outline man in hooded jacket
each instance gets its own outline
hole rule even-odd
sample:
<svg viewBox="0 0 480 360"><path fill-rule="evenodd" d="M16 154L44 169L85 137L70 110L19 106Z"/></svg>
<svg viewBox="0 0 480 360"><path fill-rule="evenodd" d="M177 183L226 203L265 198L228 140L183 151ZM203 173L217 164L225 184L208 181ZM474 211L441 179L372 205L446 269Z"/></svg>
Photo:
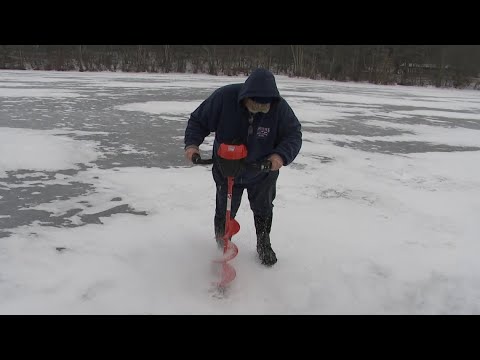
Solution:
<svg viewBox="0 0 480 360"><path fill-rule="evenodd" d="M257 252L262 263L267 266L273 266L278 260L271 246L270 234L273 217L273 204L276 194L276 184L279 174L279 169L292 163L298 154L302 145L301 124L286 100L281 97L277 87L274 75L268 70L259 68L253 71L244 83L226 85L216 90L191 113L185 132L184 140L186 158L191 162L193 154L199 154L199 147L210 133L215 132L213 148L214 164L212 168L213 177L216 184L216 206L214 220L214 228L217 244L221 246L225 228L227 192L227 179L223 176L215 159L220 144L244 144L247 148L246 164L263 161L267 159L271 161L271 171L267 173L247 170L235 177L231 207L231 215L234 219L240 205L244 189L247 189L250 207L253 212L257 238Z"/></svg>

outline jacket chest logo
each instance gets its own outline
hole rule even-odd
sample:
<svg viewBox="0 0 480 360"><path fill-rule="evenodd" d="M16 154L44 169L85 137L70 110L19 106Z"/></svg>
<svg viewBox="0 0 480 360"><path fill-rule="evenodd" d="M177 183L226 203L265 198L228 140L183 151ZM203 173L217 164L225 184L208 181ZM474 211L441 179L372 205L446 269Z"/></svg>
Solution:
<svg viewBox="0 0 480 360"><path fill-rule="evenodd" d="M270 128L262 127L258 127L257 132L257 137L262 138L263 138L267 137L270 131Z"/></svg>

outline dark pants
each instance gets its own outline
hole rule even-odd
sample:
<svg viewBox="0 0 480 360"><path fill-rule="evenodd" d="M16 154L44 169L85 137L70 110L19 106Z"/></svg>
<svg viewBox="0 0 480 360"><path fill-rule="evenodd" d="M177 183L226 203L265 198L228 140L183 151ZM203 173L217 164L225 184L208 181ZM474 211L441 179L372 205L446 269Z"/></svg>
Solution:
<svg viewBox="0 0 480 360"><path fill-rule="evenodd" d="M235 218L237 212L240 206L244 190L247 189L249 203L254 216L262 218L272 218L274 204L273 203L276 195L276 185L279 174L279 171L271 171L253 183L241 184L234 183L233 189L232 200L231 217ZM227 194L228 188L227 179L215 176L216 188L215 230L216 235L222 235L224 230L226 213Z"/></svg>

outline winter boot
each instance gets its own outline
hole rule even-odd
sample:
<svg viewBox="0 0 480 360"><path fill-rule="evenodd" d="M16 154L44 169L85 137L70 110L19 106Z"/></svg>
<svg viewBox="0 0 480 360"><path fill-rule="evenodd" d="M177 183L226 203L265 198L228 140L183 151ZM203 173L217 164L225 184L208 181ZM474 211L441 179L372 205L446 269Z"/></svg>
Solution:
<svg viewBox="0 0 480 360"><path fill-rule="evenodd" d="M263 265L270 266L274 265L277 261L276 255L271 246L269 233L270 234L272 222L272 215L264 217L254 215L254 221L256 230L257 238L257 251L260 260Z"/></svg>

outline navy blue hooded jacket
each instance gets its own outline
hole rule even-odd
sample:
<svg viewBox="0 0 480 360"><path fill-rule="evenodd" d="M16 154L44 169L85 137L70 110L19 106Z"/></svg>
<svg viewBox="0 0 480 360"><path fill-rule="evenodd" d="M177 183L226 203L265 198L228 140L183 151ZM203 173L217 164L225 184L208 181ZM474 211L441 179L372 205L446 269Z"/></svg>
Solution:
<svg viewBox="0 0 480 360"><path fill-rule="evenodd" d="M210 133L215 132L215 137L213 149L213 155L215 159L218 148L221 143L241 143L246 145L248 154L246 162L262 161L270 155L275 153L281 156L285 165L290 164L299 153L302 143L301 125L293 111L286 101L280 95L273 75L270 71L263 69L256 69L247 79L244 83L227 85L215 90L191 115L185 133L185 148L191 145L199 146ZM253 97L269 97L273 99L268 113L261 113L251 114L243 103L244 99ZM259 178L259 174L248 172L235 181L244 183L254 181ZM253 133L249 135L248 129L252 118Z"/></svg>

